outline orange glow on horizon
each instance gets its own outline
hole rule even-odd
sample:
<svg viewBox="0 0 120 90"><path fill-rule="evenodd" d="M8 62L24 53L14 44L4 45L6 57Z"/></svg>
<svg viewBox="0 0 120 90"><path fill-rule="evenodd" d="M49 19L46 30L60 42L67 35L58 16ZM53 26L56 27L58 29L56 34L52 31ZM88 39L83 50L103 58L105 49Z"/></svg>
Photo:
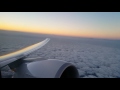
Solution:
<svg viewBox="0 0 120 90"><path fill-rule="evenodd" d="M51 13L45 12L26 12L0 12L0 29L12 31L28 32L31 33L44 34L59 35L66 36L79 37L90 38L94 38L113 39L120 39L120 29L119 25L120 21L120 13L114 12L110 13L104 12L106 13L100 12L101 13L85 12L55 12Z"/></svg>
<svg viewBox="0 0 120 90"><path fill-rule="evenodd" d="M115 36L112 35L108 37L106 32L106 35L102 35L102 33L94 32L87 32L87 30L79 30L76 32L73 30L65 30L55 29L44 27L39 28L41 27L31 27L21 26L15 25L17 26L13 25L10 24L8 26L6 23L0 23L0 29L12 31L16 31L27 32L34 33L49 34L59 35L68 36L80 37L93 38L109 38L116 39L120 39L119 36L120 35L113 35Z"/></svg>

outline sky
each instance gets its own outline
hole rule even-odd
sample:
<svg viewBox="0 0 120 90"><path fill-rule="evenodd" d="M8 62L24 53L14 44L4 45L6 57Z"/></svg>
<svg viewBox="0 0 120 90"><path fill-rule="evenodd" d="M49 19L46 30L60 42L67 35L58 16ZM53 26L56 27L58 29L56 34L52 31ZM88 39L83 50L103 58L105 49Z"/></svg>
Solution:
<svg viewBox="0 0 120 90"><path fill-rule="evenodd" d="M0 12L0 29L7 30L17 31L28 32L36 33L51 34L59 35L72 36L82 37L99 38L103 38L116 39L120 39L120 12Z"/></svg>

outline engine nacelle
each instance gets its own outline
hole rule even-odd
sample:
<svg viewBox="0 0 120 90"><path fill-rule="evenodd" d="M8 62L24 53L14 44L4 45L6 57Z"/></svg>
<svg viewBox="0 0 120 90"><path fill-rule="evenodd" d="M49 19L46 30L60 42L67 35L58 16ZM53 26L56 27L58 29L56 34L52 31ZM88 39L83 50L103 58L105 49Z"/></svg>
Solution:
<svg viewBox="0 0 120 90"><path fill-rule="evenodd" d="M58 60L40 60L42 61L27 62L24 63L17 68L16 67L14 78L79 78L79 74L77 68L73 65L70 63L64 61Z"/></svg>

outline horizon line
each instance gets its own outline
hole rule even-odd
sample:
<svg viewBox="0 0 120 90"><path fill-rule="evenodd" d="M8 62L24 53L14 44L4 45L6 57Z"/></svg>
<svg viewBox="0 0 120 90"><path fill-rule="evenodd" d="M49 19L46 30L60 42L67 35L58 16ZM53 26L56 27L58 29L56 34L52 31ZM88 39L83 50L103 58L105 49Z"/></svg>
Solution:
<svg viewBox="0 0 120 90"><path fill-rule="evenodd" d="M22 31L16 30L4 29L0 29L0 30L5 31L18 32L24 33L37 34L41 34L50 35L61 36L70 37L79 38L83 38L96 39L101 39L114 40L120 40L120 39L114 38L106 38L102 37L104 38L100 37L102 38L98 37L90 37L78 36L65 35L55 34L50 34L44 33L38 32L40 33L34 32Z"/></svg>

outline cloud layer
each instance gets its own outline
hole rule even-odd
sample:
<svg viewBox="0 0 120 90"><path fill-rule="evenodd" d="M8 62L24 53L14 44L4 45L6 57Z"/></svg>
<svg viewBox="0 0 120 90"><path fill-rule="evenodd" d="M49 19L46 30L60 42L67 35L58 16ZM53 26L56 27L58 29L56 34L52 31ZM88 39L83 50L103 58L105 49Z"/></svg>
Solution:
<svg viewBox="0 0 120 90"><path fill-rule="evenodd" d="M38 57L42 57L48 59L56 59L63 60L69 62L70 62L76 66L79 72L80 78L120 78L120 49L118 48L112 47L108 47L103 45L99 45L94 43L90 43L90 40L90 39L88 40L89 42L85 41L87 39L81 39L58 37L49 36L51 39L49 43L47 44L42 48L36 51L27 58L33 57L31 58ZM21 49L24 47L25 47L38 42L44 39L45 39L46 36L30 36L22 35L24 36L19 35L15 36L11 35L12 36L6 35L0 35L0 49L1 55L14 51Z"/></svg>

